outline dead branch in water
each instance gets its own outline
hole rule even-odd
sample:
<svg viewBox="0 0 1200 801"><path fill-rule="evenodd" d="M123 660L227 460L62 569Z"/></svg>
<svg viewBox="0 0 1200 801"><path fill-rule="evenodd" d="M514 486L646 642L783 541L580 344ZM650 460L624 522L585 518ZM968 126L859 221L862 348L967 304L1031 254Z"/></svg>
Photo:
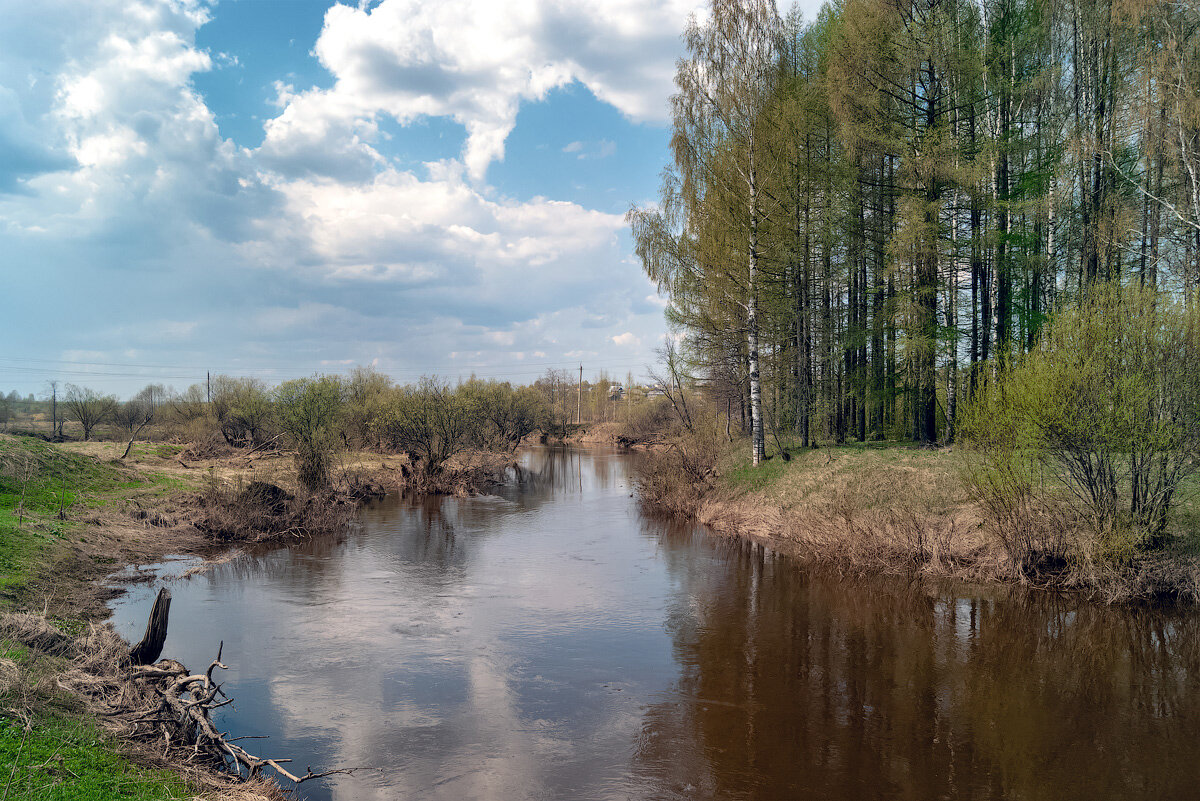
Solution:
<svg viewBox="0 0 1200 801"><path fill-rule="evenodd" d="M255 755L234 743L238 738L229 738L213 724L211 717L213 711L233 702L213 678L214 670L228 668L221 660L223 649L222 641L216 657L204 673L194 674L176 660L164 659L151 666L136 666L129 677L130 681L143 685L159 700L157 705L141 711L128 710L126 721L134 727L133 738L162 738L165 750L189 744L191 752L186 761L204 763L233 774L240 779L251 780L257 778L264 767L271 767L280 775L297 784L313 779L338 774L351 774L356 768L314 772L310 765L304 775L296 775L282 766L291 759L266 758Z"/></svg>
<svg viewBox="0 0 1200 801"><path fill-rule="evenodd" d="M235 781L246 798L284 799L275 780L281 777L297 783L332 775L353 773L361 768L293 772L286 767L292 760L255 754L236 744L251 737L232 737L216 728L213 712L233 702L220 685L217 671L227 669L222 660L223 642L215 658L202 673L194 673L177 660L162 659L150 666L131 659L130 647L108 624L91 626L77 636L60 631L42 615L26 613L0 613L0 641L19 643L40 659L55 658L67 665L48 681L38 679L12 660L0 659L0 692L6 696L0 714L28 721L39 704L60 703L62 689L79 699L100 724L155 763L163 760L198 784L224 792ZM151 613L148 629L153 627L155 615Z"/></svg>

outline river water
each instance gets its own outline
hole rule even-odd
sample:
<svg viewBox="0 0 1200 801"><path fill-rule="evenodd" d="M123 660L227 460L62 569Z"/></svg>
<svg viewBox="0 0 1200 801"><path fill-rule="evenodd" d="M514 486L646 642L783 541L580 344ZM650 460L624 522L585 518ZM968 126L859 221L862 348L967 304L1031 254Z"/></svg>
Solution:
<svg viewBox="0 0 1200 801"><path fill-rule="evenodd" d="M365 770L303 784L301 796L311 799L1036 799L1200 799L1200 627L1197 615L1109 609L1021 592L881 580L851 581L816 573L759 546L711 536L693 526L645 515L632 496L630 455L607 451L538 449L525 453L523 479L473 499L383 500L363 509L360 526L341 536L244 556L200 574L167 582L174 596L166 655L203 670L224 640L225 689L237 702L221 711L220 726L234 735L268 735L242 744L263 756L292 757L297 771L364 766ZM131 641L139 638L157 585L136 585L113 605L115 626Z"/></svg>

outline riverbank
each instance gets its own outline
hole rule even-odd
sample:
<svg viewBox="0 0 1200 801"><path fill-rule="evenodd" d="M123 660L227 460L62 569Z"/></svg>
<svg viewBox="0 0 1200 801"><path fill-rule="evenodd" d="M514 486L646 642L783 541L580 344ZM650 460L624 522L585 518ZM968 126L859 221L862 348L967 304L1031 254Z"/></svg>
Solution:
<svg viewBox="0 0 1200 801"><path fill-rule="evenodd" d="M641 498L652 506L689 517L721 533L769 543L775 549L842 573L907 575L1019 584L1042 589L1070 591L1108 603L1200 600L1200 508L1194 486L1186 487L1173 510L1166 547L1150 553L1126 550L1108 553L1083 548L1077 520L1047 515L1041 525L1079 558L1045 562L1035 570L1017 568L995 530L995 522L972 496L966 477L970 467L970 452L954 448L933 449L886 443L792 450L788 462L776 455L754 469L738 443L723 443L700 455L676 445L648 458L639 483Z"/></svg>
<svg viewBox="0 0 1200 801"><path fill-rule="evenodd" d="M118 459L125 446L115 443L49 443L37 438L0 434L0 647L0 763L13 765L4 801L28 798L106 799L118 796L149 799L191 797L247 799L272 797L269 788L232 787L159 752L112 737L82 699L59 688L61 676L82 666L78 653L42 649L45 638L14 636L11 617L35 611L56 644L109 628L99 624L115 591L101 581L123 567L151 564L176 553L209 558L241 543L299 540L316 530L346 525L360 499L403 490L467 495L502 479L513 460L509 455L466 453L455 457L440 475L430 477L412 469L405 456L364 453L343 454L337 467L335 487L326 495L315 499L300 492L291 456L277 452L244 453L228 449L201 449L170 444L137 443L128 459Z"/></svg>

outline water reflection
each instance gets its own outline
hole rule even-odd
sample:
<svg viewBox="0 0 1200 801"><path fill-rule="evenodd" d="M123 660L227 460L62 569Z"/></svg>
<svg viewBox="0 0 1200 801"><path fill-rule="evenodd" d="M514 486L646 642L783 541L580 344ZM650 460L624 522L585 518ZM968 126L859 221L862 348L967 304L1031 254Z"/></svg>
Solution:
<svg viewBox="0 0 1200 801"><path fill-rule="evenodd" d="M309 799L1021 798L1191 798L1200 722L1198 617L1103 609L1019 592L970 592L895 581L850 582L806 572L759 546L708 536L693 527L641 514L629 496L628 456L590 451L541 449L526 453L519 479L488 497L410 502L391 497L365 508L354 531L287 549L255 553L176 584L167 654L204 665L226 640L227 688L238 700L221 725L240 734L270 734L264 751L318 767L367 765L377 769L303 788ZM137 638L155 587L135 587L113 612L121 632Z"/></svg>
<svg viewBox="0 0 1200 801"><path fill-rule="evenodd" d="M728 544L724 550L728 570L710 573L668 560L683 589L668 619L681 670L674 696L649 708L639 739L635 770L662 798L1033 798L1062 799L1198 797L1194 779L1200 711L1197 617L1170 618L1143 610L1124 613L1015 591L971 598L904 582L845 582L809 575L753 544Z"/></svg>

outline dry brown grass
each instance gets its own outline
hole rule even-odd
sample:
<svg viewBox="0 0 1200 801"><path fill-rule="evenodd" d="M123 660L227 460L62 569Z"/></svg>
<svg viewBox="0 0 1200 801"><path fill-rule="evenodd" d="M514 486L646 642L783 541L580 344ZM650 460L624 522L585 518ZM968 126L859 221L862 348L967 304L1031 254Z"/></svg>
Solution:
<svg viewBox="0 0 1200 801"><path fill-rule="evenodd" d="M718 458L720 478L709 482L662 477L663 465L655 465L652 480L671 510L689 514L716 531L764 540L798 557L851 573L899 573L979 579L1020 579L990 534L962 479L961 459L951 448L938 451L895 448L855 448L802 451L787 464L777 457L755 471L741 465L741 451L726 446Z"/></svg>
<svg viewBox="0 0 1200 801"><path fill-rule="evenodd" d="M62 632L41 615L29 613L7 613L0 616L0 647L18 644L28 650L23 665L8 659L0 660L0 693L5 714L30 722L39 710L50 704L61 705L63 694L95 717L97 723L114 735L122 753L145 767L172 769L203 794L195 797L207 801L282 801L287 797L275 782L264 776L244 783L213 767L193 763L190 744L178 743L164 751L162 740L150 727L130 724L130 719L159 708L159 698L145 683L132 680L128 662L129 645L107 624L91 624L75 637Z"/></svg>
<svg viewBox="0 0 1200 801"><path fill-rule="evenodd" d="M801 454L764 487L740 491L725 484L698 505L697 520L722 532L747 534L772 541L799 557L832 565L842 571L860 573L916 573L977 579L1006 573L1003 555L983 530L978 511L967 497L951 453L827 450Z"/></svg>
<svg viewBox="0 0 1200 801"><path fill-rule="evenodd" d="M939 449L846 447L804 451L786 463L777 457L755 469L749 468L740 447L725 448L716 480L696 481L668 453L648 460L639 486L643 499L660 508L687 515L721 533L757 539L798 557L845 573L921 575L1074 590L1104 602L1200 600L1200 554L1182 545L1171 552L1144 553L1117 536L1098 538L1088 533L1086 520L1069 503L1028 503L1012 509L995 510L973 497L968 484L967 454L952 448Z"/></svg>

